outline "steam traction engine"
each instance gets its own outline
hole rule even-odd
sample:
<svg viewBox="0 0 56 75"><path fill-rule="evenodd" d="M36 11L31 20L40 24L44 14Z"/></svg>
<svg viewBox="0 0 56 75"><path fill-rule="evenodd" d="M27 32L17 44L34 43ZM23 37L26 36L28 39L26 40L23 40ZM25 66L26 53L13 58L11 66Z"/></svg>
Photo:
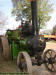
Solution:
<svg viewBox="0 0 56 75"><path fill-rule="evenodd" d="M39 66L44 63L48 70L53 71L51 72L56 72L56 52L54 50L50 49L49 49L44 52L45 46L46 48L46 43L44 39L42 37L41 39L38 33L38 26L37 13L37 1L35 0L34 1L32 0L31 3L32 18L32 26L29 26L28 22L25 22L27 23L23 26L22 27L22 36L24 41L27 37L28 38L25 42L25 44L29 50L30 52L28 56L27 52L23 51L25 52L19 52L17 60L18 68L19 66L20 71L25 71L23 72L28 71L30 75L32 74L32 65L38 65ZM31 58L30 60L30 55L31 56ZM36 58L32 58L33 57L34 57Z"/></svg>
<svg viewBox="0 0 56 75"><path fill-rule="evenodd" d="M17 59L17 63L19 71L23 72L27 72L31 75L32 75L32 65L36 65L40 66L42 64L46 64L44 65L48 68L47 69L53 72L56 72L56 51L51 49L49 49L45 51L44 50L46 46L46 43L44 39L39 36L38 31L38 27L37 12L37 1L35 0L33 1L31 0L31 4L32 18L32 25L31 27L29 23L27 20L24 24L22 21L22 27L23 28L19 29L18 30L19 35L18 36L12 35L13 31L8 30L7 35L8 35L7 39L6 37L1 37L0 40L1 38L2 47L1 45L2 49L3 55L5 59L8 59L9 55L10 52L12 54L10 54L12 59L13 61L13 59L16 55ZM18 49L15 49L15 45L16 47ZM20 31L21 29L21 33Z"/></svg>

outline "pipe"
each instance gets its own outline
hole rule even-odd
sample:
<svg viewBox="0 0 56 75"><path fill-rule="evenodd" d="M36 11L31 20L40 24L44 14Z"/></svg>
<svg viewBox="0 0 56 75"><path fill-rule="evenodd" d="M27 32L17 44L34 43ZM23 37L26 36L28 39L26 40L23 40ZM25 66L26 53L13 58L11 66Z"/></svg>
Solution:
<svg viewBox="0 0 56 75"><path fill-rule="evenodd" d="M32 32L36 34L34 35L38 35L38 14L37 10L38 12L37 7L37 1L31 1L31 7L32 19Z"/></svg>

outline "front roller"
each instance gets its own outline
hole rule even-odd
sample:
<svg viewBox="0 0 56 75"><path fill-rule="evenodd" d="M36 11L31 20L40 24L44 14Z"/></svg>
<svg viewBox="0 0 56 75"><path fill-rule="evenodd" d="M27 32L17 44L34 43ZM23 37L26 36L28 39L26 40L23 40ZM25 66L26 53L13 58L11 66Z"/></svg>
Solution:
<svg viewBox="0 0 56 75"><path fill-rule="evenodd" d="M32 63L29 55L25 52L19 52L18 56L17 61L18 68L20 72L26 72L30 74L28 75L33 75L32 72Z"/></svg>
<svg viewBox="0 0 56 75"><path fill-rule="evenodd" d="M44 56L45 65L48 70L52 72L56 72L56 51L51 49L49 49L45 51Z"/></svg>
<svg viewBox="0 0 56 75"><path fill-rule="evenodd" d="M9 45L8 41L6 37L1 37L2 45L2 49L3 49L2 53L3 57L7 60L9 59Z"/></svg>

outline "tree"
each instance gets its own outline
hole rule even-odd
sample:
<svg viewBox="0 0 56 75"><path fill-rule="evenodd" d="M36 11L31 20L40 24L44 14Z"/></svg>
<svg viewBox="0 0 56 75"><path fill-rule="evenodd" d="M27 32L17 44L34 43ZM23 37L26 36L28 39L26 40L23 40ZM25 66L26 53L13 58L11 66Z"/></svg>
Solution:
<svg viewBox="0 0 56 75"><path fill-rule="evenodd" d="M39 25L39 29L45 27L47 20L48 22L51 18L51 16L49 14L52 12L53 8L52 10L52 5L49 1L51 0L42 0L38 2L38 19Z"/></svg>
<svg viewBox="0 0 56 75"><path fill-rule="evenodd" d="M24 7L24 3L23 3L19 0L12 0L13 6L14 8L12 10L12 14L18 16L22 15L23 7Z"/></svg>
<svg viewBox="0 0 56 75"><path fill-rule="evenodd" d="M40 29L46 26L46 22L49 21L51 19L51 16L49 15L52 12L53 9L52 9L52 4L49 2L49 0L40 0L38 1L38 25L40 30ZM16 7L17 10L20 6L22 9L19 10L23 13L24 16L27 16L28 19L29 19L29 21L31 21L31 5L30 5L30 2L28 0L25 0L23 1L23 4L21 3L21 5L20 5L20 2L18 2L16 3L16 2L14 2L14 1L18 1L18 0L13 0L14 3L13 4L15 3ZM18 6L18 3L19 3L19 6ZM24 15L25 13L26 15ZM22 7L23 7L23 8ZM17 14L16 15L17 15Z"/></svg>
<svg viewBox="0 0 56 75"><path fill-rule="evenodd" d="M55 34L56 32L56 24L53 28L53 34Z"/></svg>

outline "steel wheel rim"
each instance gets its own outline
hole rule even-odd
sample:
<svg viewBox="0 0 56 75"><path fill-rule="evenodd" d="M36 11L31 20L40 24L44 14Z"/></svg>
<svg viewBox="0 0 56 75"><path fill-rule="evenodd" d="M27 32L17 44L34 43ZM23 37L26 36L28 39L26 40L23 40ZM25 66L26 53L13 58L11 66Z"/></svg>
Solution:
<svg viewBox="0 0 56 75"><path fill-rule="evenodd" d="M18 54L17 63L18 67L20 63L20 59L22 55L24 56L26 63L26 72L29 73L29 75L32 75L32 65L31 60L29 56L26 52L21 52ZM25 71L20 70L23 72L25 72ZM25 63L25 62L24 61L24 63Z"/></svg>
<svg viewBox="0 0 56 75"><path fill-rule="evenodd" d="M44 61L47 61L47 63L45 63L46 68L51 71L54 72L56 72L56 52L54 50L48 49L44 54ZM46 55L49 54L49 57Z"/></svg>

